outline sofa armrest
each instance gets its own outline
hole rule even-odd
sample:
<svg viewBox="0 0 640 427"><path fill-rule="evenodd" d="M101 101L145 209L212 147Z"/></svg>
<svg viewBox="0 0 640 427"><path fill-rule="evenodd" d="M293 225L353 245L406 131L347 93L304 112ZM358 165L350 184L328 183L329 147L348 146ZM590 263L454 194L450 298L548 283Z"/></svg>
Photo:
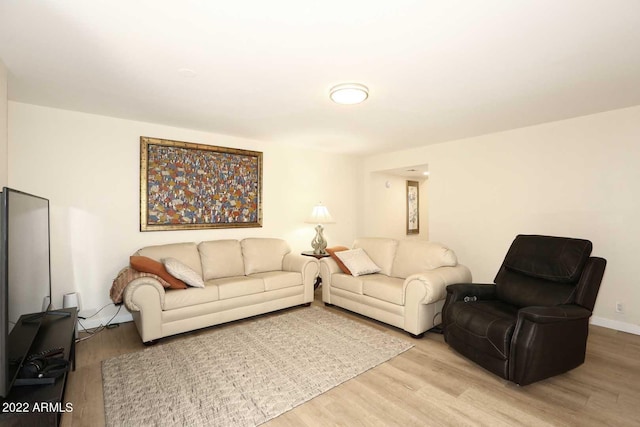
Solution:
<svg viewBox="0 0 640 427"><path fill-rule="evenodd" d="M305 256L295 253L287 253L283 259L283 271L299 272L302 274L302 278L304 286L311 286L311 290L319 273L319 266L318 261L314 258Z"/></svg>
<svg viewBox="0 0 640 427"><path fill-rule="evenodd" d="M155 279L151 277L141 277L131 281L124 289L123 300L127 308L131 311L142 311L142 307L148 306L152 304L157 305L161 310L164 306L165 300L165 288Z"/></svg>
<svg viewBox="0 0 640 427"><path fill-rule="evenodd" d="M341 273L342 271L334 259L330 257L326 257L319 260L320 266L320 273L322 280L323 284L329 284L330 286L331 280L331 275L337 273Z"/></svg>
<svg viewBox="0 0 640 427"><path fill-rule="evenodd" d="M421 288L418 293L420 301L419 302L423 304L429 304L444 299L447 295L446 291L447 285L463 282L471 281L472 277L468 268L463 265L459 264L453 267L442 267L432 270L411 275L405 279L403 286L405 297L405 301L409 292L416 293L411 291L412 286Z"/></svg>
<svg viewBox="0 0 640 427"><path fill-rule="evenodd" d="M162 312L165 302L165 288L155 279L151 277L142 277L132 281L125 287L123 299L126 307L131 311L135 323L143 342L149 342L163 337L162 328Z"/></svg>
<svg viewBox="0 0 640 427"><path fill-rule="evenodd" d="M342 273L342 271L336 262L332 257L327 257L320 259L320 274L322 285L322 298L323 302L330 304L332 303L331 299L331 295L332 275L338 273Z"/></svg>

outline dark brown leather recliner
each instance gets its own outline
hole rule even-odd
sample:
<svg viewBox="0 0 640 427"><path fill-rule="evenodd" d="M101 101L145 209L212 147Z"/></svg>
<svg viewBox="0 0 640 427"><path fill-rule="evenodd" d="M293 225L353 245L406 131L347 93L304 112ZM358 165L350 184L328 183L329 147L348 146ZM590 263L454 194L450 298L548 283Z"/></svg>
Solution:
<svg viewBox="0 0 640 427"><path fill-rule="evenodd" d="M447 286L447 295L443 311L444 340L455 350L493 373L520 385L526 385L570 370L584 363L589 322L606 265L606 259L591 256L592 244L589 240L533 235L518 235L512 244L495 279L495 284L456 284Z"/></svg>

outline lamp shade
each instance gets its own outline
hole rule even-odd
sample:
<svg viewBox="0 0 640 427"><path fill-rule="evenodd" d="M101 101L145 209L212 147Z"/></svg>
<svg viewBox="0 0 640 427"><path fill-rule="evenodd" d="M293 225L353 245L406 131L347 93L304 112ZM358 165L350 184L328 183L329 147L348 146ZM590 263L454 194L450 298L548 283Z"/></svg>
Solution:
<svg viewBox="0 0 640 427"><path fill-rule="evenodd" d="M318 224L322 224L335 223L335 222L329 212L328 208L320 203L314 207L310 216L305 222L308 223Z"/></svg>

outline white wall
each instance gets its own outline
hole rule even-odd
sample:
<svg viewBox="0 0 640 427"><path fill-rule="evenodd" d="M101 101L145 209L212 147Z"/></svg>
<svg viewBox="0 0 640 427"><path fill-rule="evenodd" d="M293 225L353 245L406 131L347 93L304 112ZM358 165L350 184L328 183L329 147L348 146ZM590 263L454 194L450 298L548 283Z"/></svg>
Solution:
<svg viewBox="0 0 640 427"><path fill-rule="evenodd" d="M315 204L321 201L328 206L336 222L325 227L327 240L351 241L355 238L357 162L353 157L298 149L246 139L49 108L9 101L9 186L51 199L53 305L61 306L63 293L80 292L82 313L90 313L110 302L108 294L111 282L121 268L128 264L128 256L140 247L162 243L256 236L285 238L295 251L308 250L314 234L313 225L304 223ZM139 136L145 136L263 151L263 228L256 228L148 232L139 232L140 169ZM114 311L111 306L100 315L107 320ZM331 165L330 173L318 165Z"/></svg>
<svg viewBox="0 0 640 427"><path fill-rule="evenodd" d="M7 185L8 179L8 99L8 71L1 59L0 62L0 188Z"/></svg>
<svg viewBox="0 0 640 427"><path fill-rule="evenodd" d="M408 178L383 172L374 171L367 173L363 180L364 186L363 198L367 201L361 205L365 206L360 213L360 223L359 236L382 237L388 237L398 239L417 238L428 239L428 179ZM408 180L419 182L419 234L406 235L406 188Z"/></svg>
<svg viewBox="0 0 640 427"><path fill-rule="evenodd" d="M640 106L630 108L403 151L367 157L363 162L362 172L365 176L374 171L422 163L429 163L429 238L450 245L456 252L460 261L470 267L475 282L491 282L514 236L520 233L543 234L587 238L594 243L593 255L607 258L608 265L595 308L593 322L601 325L636 333L640 332L640 234ZM369 186L377 185L375 180L364 180L364 205L376 199L375 192ZM376 220L371 220L363 233L376 232ZM623 303L624 313L615 313L615 302Z"/></svg>

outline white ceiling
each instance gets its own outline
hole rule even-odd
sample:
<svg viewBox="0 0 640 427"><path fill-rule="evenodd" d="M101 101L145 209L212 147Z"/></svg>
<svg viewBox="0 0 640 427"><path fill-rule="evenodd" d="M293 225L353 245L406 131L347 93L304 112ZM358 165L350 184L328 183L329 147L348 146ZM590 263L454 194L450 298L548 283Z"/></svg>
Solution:
<svg viewBox="0 0 640 427"><path fill-rule="evenodd" d="M162 0L0 0L0 57L9 71L9 98L15 101L238 136L294 144L331 151L366 154L429 144L640 104L640 0L427 0L411 1L367 0L175 1ZM361 82L370 88L369 100L358 106L338 106L328 99L328 89L343 82Z"/></svg>

